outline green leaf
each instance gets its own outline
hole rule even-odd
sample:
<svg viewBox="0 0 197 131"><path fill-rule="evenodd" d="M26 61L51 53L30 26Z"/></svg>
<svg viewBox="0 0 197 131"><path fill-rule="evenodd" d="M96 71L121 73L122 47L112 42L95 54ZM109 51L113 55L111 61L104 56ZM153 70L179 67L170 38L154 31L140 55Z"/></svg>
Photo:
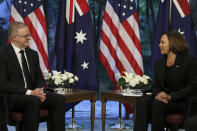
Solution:
<svg viewBox="0 0 197 131"><path fill-rule="evenodd" d="M118 86L126 86L126 83L124 78L122 77L118 80L117 85Z"/></svg>

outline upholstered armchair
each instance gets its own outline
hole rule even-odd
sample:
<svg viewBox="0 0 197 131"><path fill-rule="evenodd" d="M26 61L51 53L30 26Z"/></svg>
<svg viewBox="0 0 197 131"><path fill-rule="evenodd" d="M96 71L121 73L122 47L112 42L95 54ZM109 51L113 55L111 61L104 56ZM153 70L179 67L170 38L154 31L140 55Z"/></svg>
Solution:
<svg viewBox="0 0 197 131"><path fill-rule="evenodd" d="M24 127L23 122L23 112L12 112L11 110L11 106L9 102L8 103L9 99L9 95L7 94L0 93L0 108L5 115L5 118L8 125L12 126L16 126L16 131L21 131L25 130L22 128ZM40 122L42 122L47 121L48 115L48 110L44 109L41 109L40 112Z"/></svg>
<svg viewBox="0 0 197 131"><path fill-rule="evenodd" d="M189 102L187 110L187 114L186 115L178 113L175 113L167 115L167 119L166 117L168 123L167 126L168 124L168 129L170 129L170 131L179 131L177 130L181 127L183 127L184 120L189 117L197 114L197 106L196 108L197 102L197 96L192 96L194 97L189 97L188 100Z"/></svg>

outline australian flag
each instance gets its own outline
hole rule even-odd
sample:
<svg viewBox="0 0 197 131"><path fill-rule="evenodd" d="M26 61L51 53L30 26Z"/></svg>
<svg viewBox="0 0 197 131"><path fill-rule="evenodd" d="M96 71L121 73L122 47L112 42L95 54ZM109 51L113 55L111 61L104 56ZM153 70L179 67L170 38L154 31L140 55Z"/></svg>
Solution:
<svg viewBox="0 0 197 131"><path fill-rule="evenodd" d="M97 79L96 65L95 56L95 46L93 36L94 38L93 28L91 20L91 17L87 0L61 0L60 3L60 7L59 18L56 33L56 40L55 49L57 61L56 65L56 69L59 71L63 71L65 70L74 74L79 77L79 80L75 88L94 90L96 90L98 86Z"/></svg>
<svg viewBox="0 0 197 131"><path fill-rule="evenodd" d="M154 37L154 42L152 46L151 62L151 66L153 67L155 60L161 56L159 46L161 34L165 33L170 30L174 30L178 31L185 36L185 38L189 45L190 49L190 54L194 56L197 56L197 45L196 36L192 25L191 14L190 6L188 0L172 0L172 6L170 7L170 0L161 0L160 3L159 11L157 19L157 23ZM171 12L170 9L170 8L171 8Z"/></svg>

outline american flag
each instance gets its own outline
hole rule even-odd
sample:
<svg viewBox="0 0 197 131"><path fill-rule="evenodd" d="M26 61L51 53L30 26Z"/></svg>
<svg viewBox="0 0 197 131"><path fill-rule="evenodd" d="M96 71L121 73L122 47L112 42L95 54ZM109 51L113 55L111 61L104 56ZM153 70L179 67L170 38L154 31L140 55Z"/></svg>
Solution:
<svg viewBox="0 0 197 131"><path fill-rule="evenodd" d="M60 3L60 12L56 33L56 40L55 49L56 53L57 61L56 69L59 71L63 71L65 70L73 73L80 78L75 88L87 89L96 90L98 86L97 83L96 62L95 57L95 49L93 28L88 2L87 0L67 0L65 3L65 0L61 0Z"/></svg>
<svg viewBox="0 0 197 131"><path fill-rule="evenodd" d="M47 69L47 70L49 69L48 58L48 54L47 35L46 24L45 15L43 9L43 1L41 0L13 0L10 18L10 23L11 23L15 21L19 21L24 23L27 25L32 36L32 38L29 43L30 48L38 52L40 61L41 70L43 71Z"/></svg>
<svg viewBox="0 0 197 131"><path fill-rule="evenodd" d="M141 47L139 31L138 20L138 13L137 15L135 0L108 0L106 4L106 8L104 14L103 22L102 26L101 37L100 48L99 53L100 59L114 85L115 89L119 89L120 88L116 86L117 82L117 78L114 74L123 74L126 70L126 72L133 73L141 75L143 74L143 65Z"/></svg>
<svg viewBox="0 0 197 131"><path fill-rule="evenodd" d="M189 1L190 0L161 0L160 3L159 13L158 14L156 28L154 38L154 42L152 46L151 63L152 68L154 65L155 60L160 57L161 57L159 46L161 34L165 33L170 30L174 30L178 31L183 35L184 35L186 40L189 45L190 49L190 54L194 56L197 56L197 44L196 37L192 23L190 6Z"/></svg>

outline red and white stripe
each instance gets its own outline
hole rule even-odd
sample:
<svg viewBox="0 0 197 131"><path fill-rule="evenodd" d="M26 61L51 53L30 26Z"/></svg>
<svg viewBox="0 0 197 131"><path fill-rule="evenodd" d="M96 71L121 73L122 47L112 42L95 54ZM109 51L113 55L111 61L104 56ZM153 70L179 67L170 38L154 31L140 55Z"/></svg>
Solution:
<svg viewBox="0 0 197 131"><path fill-rule="evenodd" d="M143 62L142 57L140 40L138 22L138 18L137 13L135 13L122 23L120 22L118 17L109 2L107 2L104 17L102 28L101 37L100 48L99 53L101 62L102 62L106 69L111 80L113 81L115 89L119 89L116 87L117 79L115 75L116 74L120 73L122 75L124 71L141 75L143 74Z"/></svg>
<svg viewBox="0 0 197 131"><path fill-rule="evenodd" d="M68 24L70 24L74 22L74 21L75 7L74 9L75 1L77 0L67 0L66 7L66 17Z"/></svg>
<svg viewBox="0 0 197 131"><path fill-rule="evenodd" d="M29 42L29 44L30 48L38 52L39 56L40 63L41 69L42 71L47 70L49 69L48 56L48 51L47 38L46 21L43 9L43 6L41 6L35 10L30 14L23 19L17 11L14 6L12 6L10 18L10 22L18 21L23 22L27 25L32 36L32 38Z"/></svg>
<svg viewBox="0 0 197 131"><path fill-rule="evenodd" d="M101 35L101 40L100 44L99 57L107 72L114 85L115 90L120 88L116 86L118 77L117 79L116 75L114 75L119 73L123 75L124 71L131 73L133 73L141 75L143 74L143 64L140 39L139 33L138 18L137 13L135 13L122 23L120 21L113 8L109 2L107 2L103 20ZM132 109L130 105L125 105L126 109L130 108L130 114Z"/></svg>
<svg viewBox="0 0 197 131"><path fill-rule="evenodd" d="M191 13L189 2L189 0L173 0L174 4L176 7L182 18L183 18Z"/></svg>
<svg viewBox="0 0 197 131"><path fill-rule="evenodd" d="M87 0L67 0L66 9L66 17L68 24L72 24L74 22L75 12L75 6L77 10L80 16L81 16L87 12L89 11L89 7L88 2Z"/></svg>

